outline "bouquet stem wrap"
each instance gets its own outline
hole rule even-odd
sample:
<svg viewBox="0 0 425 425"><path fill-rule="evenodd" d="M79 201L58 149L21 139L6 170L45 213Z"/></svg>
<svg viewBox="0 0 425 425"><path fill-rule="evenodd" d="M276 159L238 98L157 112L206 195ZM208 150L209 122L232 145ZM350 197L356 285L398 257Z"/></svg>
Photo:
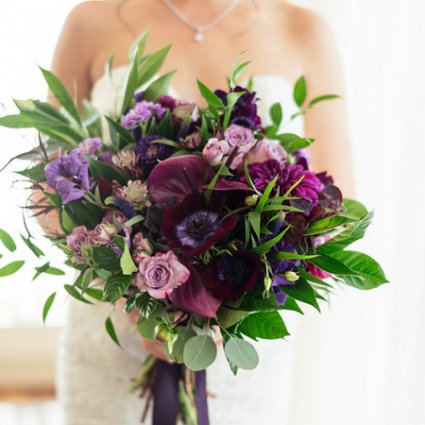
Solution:
<svg viewBox="0 0 425 425"><path fill-rule="evenodd" d="M181 412L181 405L179 397L179 384L184 378L186 369L184 365L176 364L171 364L164 361L158 360L156 364L156 377L153 390L154 394L153 421L153 425L176 425L179 416ZM206 370L195 372L195 389L194 387L198 425L209 425L206 383Z"/></svg>

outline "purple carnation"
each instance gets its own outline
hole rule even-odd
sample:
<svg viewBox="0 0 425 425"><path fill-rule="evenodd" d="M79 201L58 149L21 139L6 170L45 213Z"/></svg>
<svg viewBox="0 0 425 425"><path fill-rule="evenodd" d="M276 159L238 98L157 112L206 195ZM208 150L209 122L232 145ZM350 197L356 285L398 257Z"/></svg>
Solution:
<svg viewBox="0 0 425 425"><path fill-rule="evenodd" d="M162 106L160 104L146 101L142 101L137 103L133 108L129 110L127 114L123 116L121 120L121 124L128 130L132 129L137 126L141 122L147 121L154 116L160 119L165 115L166 109Z"/></svg>
<svg viewBox="0 0 425 425"><path fill-rule="evenodd" d="M102 146L102 140L98 137L94 138L92 138L86 139L80 143L76 149L80 152L88 155L93 156L95 152L99 150Z"/></svg>
<svg viewBox="0 0 425 425"><path fill-rule="evenodd" d="M173 153L174 149L171 147L162 143L150 143L156 140L162 139L164 137L157 135L151 135L140 139L135 149L136 154L138 159L138 165L142 168L145 178L155 166L159 160L163 160L169 157Z"/></svg>
<svg viewBox="0 0 425 425"><path fill-rule="evenodd" d="M318 195L323 189L324 185L316 176L313 172L304 169L303 166L299 165L287 164L282 171L281 176L284 183L282 187L284 193L302 177L305 176L300 183L292 190L291 195L298 196L311 202L316 203L318 199Z"/></svg>
<svg viewBox="0 0 425 425"><path fill-rule="evenodd" d="M67 156L62 156L51 162L45 167L44 172L47 180L47 184L59 194L64 204L80 199L84 196L84 192L89 189L89 165L77 147Z"/></svg>

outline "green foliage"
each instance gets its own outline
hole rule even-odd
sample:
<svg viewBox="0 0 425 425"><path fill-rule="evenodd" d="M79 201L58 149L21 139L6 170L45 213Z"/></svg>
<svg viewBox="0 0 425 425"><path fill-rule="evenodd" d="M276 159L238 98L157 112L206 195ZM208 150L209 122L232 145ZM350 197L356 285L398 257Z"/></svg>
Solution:
<svg viewBox="0 0 425 425"><path fill-rule="evenodd" d="M207 335L199 335L193 337L188 340L184 346L183 356L184 364L190 369L194 371L204 370L213 363L216 357L217 353L217 348L215 343L211 337Z"/></svg>
<svg viewBox="0 0 425 425"><path fill-rule="evenodd" d="M308 283L304 278L300 277L293 285L281 286L278 288L287 295L294 299L308 304L314 307L320 312L320 308L317 302L317 295L315 291L309 283Z"/></svg>
<svg viewBox="0 0 425 425"><path fill-rule="evenodd" d="M120 259L120 264L122 272L125 275L131 275L138 270L133 260L128 246L126 242L124 245L124 249L122 255Z"/></svg>
<svg viewBox="0 0 425 425"><path fill-rule="evenodd" d="M105 283L103 297L103 301L114 303L120 299L130 286L131 280L131 276L115 275L117 276L112 276L108 279L107 279Z"/></svg>
<svg viewBox="0 0 425 425"><path fill-rule="evenodd" d="M41 266L35 268L36 272L32 279L33 281L37 278L42 274L44 273L52 275L60 276L65 275L65 272L55 267L50 266L50 265L49 261Z"/></svg>
<svg viewBox="0 0 425 425"><path fill-rule="evenodd" d="M259 362L258 354L255 349L253 345L246 341L242 339L236 337L232 337L225 343L224 350L228 361L238 368L249 370L256 368Z"/></svg>
<svg viewBox="0 0 425 425"><path fill-rule="evenodd" d="M297 106L300 107L303 105L307 97L307 88L305 78L306 77L302 76L296 81L293 92L293 98Z"/></svg>
<svg viewBox="0 0 425 425"><path fill-rule="evenodd" d="M86 304L93 304L92 302L83 297L79 291L76 287L77 286L68 285L64 285L64 288L68 293L70 295L77 300Z"/></svg>
<svg viewBox="0 0 425 425"><path fill-rule="evenodd" d="M42 316L44 324L51 308L53 304L56 297L56 292L54 292L47 298L44 304L43 309Z"/></svg>
<svg viewBox="0 0 425 425"><path fill-rule="evenodd" d="M117 254L111 249L104 246L94 246L92 249L94 265L99 268L104 269L108 271L115 272L121 272L120 260Z"/></svg>
<svg viewBox="0 0 425 425"><path fill-rule="evenodd" d="M178 336L171 349L168 345L169 344L164 345L164 351L167 356L170 360L174 361L180 364L184 363L184 349L185 345L188 340L196 335L195 331L190 327L186 327L182 328L178 328L177 331Z"/></svg>
<svg viewBox="0 0 425 425"><path fill-rule="evenodd" d="M172 71L160 77L149 85L144 92L142 96L144 100L156 102L160 97L168 93L171 80L176 71Z"/></svg>
<svg viewBox="0 0 425 425"><path fill-rule="evenodd" d="M146 292L142 293L140 293L136 295L135 302L135 307L141 316L147 319L154 313L158 306L158 300L157 300L153 298Z"/></svg>
<svg viewBox="0 0 425 425"><path fill-rule="evenodd" d="M20 270L25 263L25 261L21 260L17 261L14 261L1 268L0 269L0 277L6 277L11 275L15 273Z"/></svg>
<svg viewBox="0 0 425 425"><path fill-rule="evenodd" d="M289 333L282 318L278 312L274 311L275 312L261 312L249 315L242 322L238 327L238 331L255 340L259 339L278 339L283 338L289 335Z"/></svg>
<svg viewBox="0 0 425 425"><path fill-rule="evenodd" d="M103 178L101 177L108 179L109 181L116 180L121 184L124 185L127 183L129 177L126 172L112 165L95 159L88 155L84 155L89 164L90 174L94 179Z"/></svg>
<svg viewBox="0 0 425 425"><path fill-rule="evenodd" d="M3 244L10 252L14 252L16 249L16 245L12 237L11 237L9 233L2 229L0 229L0 239Z"/></svg>
<svg viewBox="0 0 425 425"><path fill-rule="evenodd" d="M145 57L140 61L138 73L139 75L139 79L138 83L139 87L143 84L147 82L155 76L160 70L171 48L171 44L162 49Z"/></svg>
<svg viewBox="0 0 425 425"><path fill-rule="evenodd" d="M221 99L204 84L200 81L198 80L197 82L199 90L200 90L201 94L206 101L209 107L213 109L225 109L225 107Z"/></svg>
<svg viewBox="0 0 425 425"><path fill-rule="evenodd" d="M111 317L108 317L105 322L105 328L108 334L115 343L121 348L122 348L120 342L116 333L115 328L111 319Z"/></svg>

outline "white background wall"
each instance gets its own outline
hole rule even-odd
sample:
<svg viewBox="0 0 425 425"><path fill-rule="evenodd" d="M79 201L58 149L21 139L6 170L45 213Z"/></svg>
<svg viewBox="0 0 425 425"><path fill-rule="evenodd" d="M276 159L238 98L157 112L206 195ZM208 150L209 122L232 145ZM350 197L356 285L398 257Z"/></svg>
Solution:
<svg viewBox="0 0 425 425"><path fill-rule="evenodd" d="M297 359L292 371L293 389L291 408L282 424L301 425L419 425L425 424L425 299L424 248L425 226L424 168L425 148L425 2L421 0L299 0L295 2L316 9L328 20L334 31L340 50L345 72L358 198L376 211L375 221L362 248L380 261L392 283L374 292L362 293L342 287L321 316L312 313L300 321L299 328L293 330L293 343ZM47 66L63 19L77 0L14 0L1 3L0 26L1 60L0 73L0 100L7 104L7 98L44 97L45 89L35 64ZM0 326L40 323L39 314L42 302L58 283L52 279L29 283L29 276L0 281ZM2 174L0 182L2 205L0 212L0 225L10 230L18 226L19 218L16 201L22 201L22 194L10 189L11 177ZM18 136L0 129L0 163L30 144L26 132Z"/></svg>

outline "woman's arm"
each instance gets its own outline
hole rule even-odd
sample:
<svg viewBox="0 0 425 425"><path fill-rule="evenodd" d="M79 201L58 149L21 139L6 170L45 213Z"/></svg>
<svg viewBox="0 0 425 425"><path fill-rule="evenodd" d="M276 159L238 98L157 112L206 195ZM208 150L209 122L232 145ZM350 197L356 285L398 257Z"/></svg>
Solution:
<svg viewBox="0 0 425 425"><path fill-rule="evenodd" d="M56 74L76 101L79 109L81 110L83 99L88 99L90 95L90 90L91 84L89 76L89 71L96 38L87 22L88 5L83 3L72 10L65 22L54 52L52 64L51 68L53 73ZM50 236L56 236L62 234L58 213L56 209L47 213L38 215L37 219L46 234ZM30 204L40 206L46 204L46 200L45 196L41 190L34 190L30 199ZM54 106L59 108L61 103L49 93L48 102Z"/></svg>
<svg viewBox="0 0 425 425"><path fill-rule="evenodd" d="M317 104L313 109L308 111L306 117L306 135L316 139L309 150L312 156L312 168L318 172L326 170L334 177L336 185L340 187L345 197L354 197L355 191L352 166L352 160L347 123L345 102L343 98ZM308 97L307 101L317 96L325 94L337 94L344 97L344 86L341 66L337 52L336 46L329 28L322 18L309 11L304 11L304 31L302 35L304 47L302 48L305 73L308 89Z"/></svg>

